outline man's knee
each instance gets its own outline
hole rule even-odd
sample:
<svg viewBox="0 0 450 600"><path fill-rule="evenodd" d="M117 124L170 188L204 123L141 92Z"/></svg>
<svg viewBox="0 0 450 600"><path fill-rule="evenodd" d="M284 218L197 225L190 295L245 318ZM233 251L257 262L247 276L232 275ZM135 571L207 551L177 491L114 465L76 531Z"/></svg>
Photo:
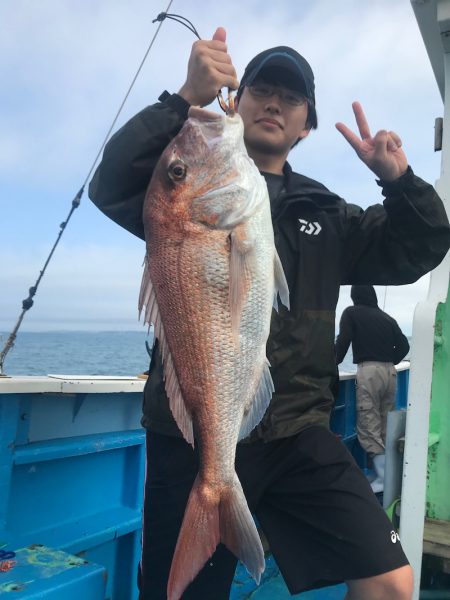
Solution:
<svg viewBox="0 0 450 600"><path fill-rule="evenodd" d="M348 593L345 600L387 600L411 600L413 592L413 573L410 565L405 566L374 577L350 581L347 582L348 588Z"/></svg>

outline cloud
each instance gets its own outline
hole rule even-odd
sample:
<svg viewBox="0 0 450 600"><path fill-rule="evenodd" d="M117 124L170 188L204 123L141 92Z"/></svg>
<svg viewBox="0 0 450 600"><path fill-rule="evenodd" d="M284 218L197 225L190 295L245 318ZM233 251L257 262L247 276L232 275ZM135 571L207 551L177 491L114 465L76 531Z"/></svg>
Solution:
<svg viewBox="0 0 450 600"><path fill-rule="evenodd" d="M66 243L61 246L42 281L35 299L35 304L26 315L22 329L28 331L71 329L78 330L142 330L143 322L138 322L137 302L142 274L143 244L138 240L131 246L86 244L81 246ZM34 251L6 252L2 257L9 266L8 272L0 271L0 289L8 291L0 296L0 331L11 331L21 311L21 302L27 295L27 289L35 282L48 248L38 248ZM414 284L403 286L376 287L379 305L398 321L405 333L411 334L415 305L426 298L429 281L428 274ZM350 286L342 286L337 309L337 324L344 308L352 303L350 297Z"/></svg>
<svg viewBox="0 0 450 600"><path fill-rule="evenodd" d="M127 3L99 0L90 4L44 0L35 4L19 0L3 6L3 22L9 25L0 44L0 69L8 75L9 85L3 92L9 110L0 117L2 137L0 171L8 178L24 176L41 184L50 178L59 184L75 173L81 178L86 174L156 29L148 4L142 0ZM327 128L327 137L321 136L321 143L342 153L342 142L333 129L334 122L339 119L352 119L350 104L353 95L369 102L368 109L377 127L409 125L414 117L418 131L412 138L423 149L424 100L438 102L438 93L410 5L408 1L363 3L352 0L337 7L331 0L269 3L228 1L226 12L216 2L208 2L200 14L197 2L181 2L173 6L193 20L204 37L210 36L219 23L227 27L229 48L239 73L255 52L272 45L287 44L298 48L308 57L316 72L318 108L323 129ZM195 36L177 23L165 21L121 117L119 123L147 104L154 101L163 89L177 90L185 79L187 59ZM315 153L305 161L320 168L320 156ZM417 119L419 108L423 114Z"/></svg>
<svg viewBox="0 0 450 600"><path fill-rule="evenodd" d="M28 331L62 329L142 329L143 324L138 322L137 302L142 274L143 244L127 247L88 244L80 246L63 244L59 247L42 280L34 301L34 305L27 313L22 329ZM22 300L27 296L29 287L35 282L48 252L48 248L38 248L32 251L24 249L19 252L6 252L2 258L9 267L8 272L2 271L0 275L0 289L8 291L0 296L0 330L11 331L21 311Z"/></svg>
<svg viewBox="0 0 450 600"><path fill-rule="evenodd" d="M158 26L150 21L165 7L144 1L96 0L90 3L49 0L2 2L0 18L5 25L0 38L0 68L8 84L0 91L3 109L0 115L1 236L10 246L2 251L1 289L8 291L0 297L0 328L11 328L27 289L35 281L58 225L68 212L70 201L83 182L111 122ZM373 129L388 127L400 132L410 161L417 173L432 182L438 177L440 156L433 151L434 117L442 115L442 105L409 0L380 0L375 2L320 0L281 0L273 4L256 0L228 0L226 6L215 1L175 0L171 9L191 19L203 37L210 37L218 24L227 28L229 49L239 75L255 52L281 43L295 47L310 60L316 76L319 129L295 149L290 160L296 170L317 179L348 200L364 206L383 200L372 176L333 126L339 119L353 126L351 100L360 99ZM86 197L57 251L24 326L28 328L75 323L113 322L134 328L143 244L110 222L92 207ZM177 23L165 21L116 127L146 105L154 102L162 90L176 91L184 81L193 35ZM414 303L424 294L425 283L389 290L387 309L394 311L406 326L410 322Z"/></svg>

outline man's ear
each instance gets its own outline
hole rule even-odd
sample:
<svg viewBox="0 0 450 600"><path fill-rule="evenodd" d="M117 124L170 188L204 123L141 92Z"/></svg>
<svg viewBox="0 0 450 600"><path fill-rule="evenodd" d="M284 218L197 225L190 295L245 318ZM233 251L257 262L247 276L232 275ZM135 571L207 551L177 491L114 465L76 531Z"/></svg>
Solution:
<svg viewBox="0 0 450 600"><path fill-rule="evenodd" d="M299 141L305 139L309 134L311 130L311 128L304 128L301 132L298 139Z"/></svg>
<svg viewBox="0 0 450 600"><path fill-rule="evenodd" d="M309 128L305 128L300 132L299 136L296 141L291 147L291 149L292 149L299 144L299 142L306 138L309 134L311 129Z"/></svg>

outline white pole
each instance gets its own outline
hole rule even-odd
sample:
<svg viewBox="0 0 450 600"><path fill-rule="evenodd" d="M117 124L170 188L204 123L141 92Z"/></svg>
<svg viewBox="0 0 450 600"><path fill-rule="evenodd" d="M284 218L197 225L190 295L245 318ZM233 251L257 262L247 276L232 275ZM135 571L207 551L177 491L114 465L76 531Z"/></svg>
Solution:
<svg viewBox="0 0 450 600"><path fill-rule="evenodd" d="M414 316L405 446L400 518L400 536L404 550L413 568L415 582L413 600L419 600L419 595L425 512L429 423L434 347L434 331L437 303L445 302L449 284L450 262L450 253L431 275L427 300L416 307ZM444 84L438 79L444 102L444 115L441 174L436 184L436 188L444 202L448 214L450 214L450 41L448 34L450 27L450 0L434 0L425 3L411 0L431 58L436 58L433 65L437 77L439 78L438 68L442 67L442 55L443 59ZM438 29L438 34L430 41L433 33L431 25ZM436 49L440 52L440 57L432 52Z"/></svg>

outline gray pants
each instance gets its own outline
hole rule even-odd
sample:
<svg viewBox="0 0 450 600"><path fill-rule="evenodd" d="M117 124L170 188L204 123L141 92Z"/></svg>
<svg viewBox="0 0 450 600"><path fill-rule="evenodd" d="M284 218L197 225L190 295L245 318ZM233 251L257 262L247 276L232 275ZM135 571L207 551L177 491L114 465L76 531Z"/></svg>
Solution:
<svg viewBox="0 0 450 600"><path fill-rule="evenodd" d="M357 365L356 386L357 430L358 440L365 451L372 455L385 454L386 429L387 413L393 409L395 404L397 374L393 363L368 361Z"/></svg>

